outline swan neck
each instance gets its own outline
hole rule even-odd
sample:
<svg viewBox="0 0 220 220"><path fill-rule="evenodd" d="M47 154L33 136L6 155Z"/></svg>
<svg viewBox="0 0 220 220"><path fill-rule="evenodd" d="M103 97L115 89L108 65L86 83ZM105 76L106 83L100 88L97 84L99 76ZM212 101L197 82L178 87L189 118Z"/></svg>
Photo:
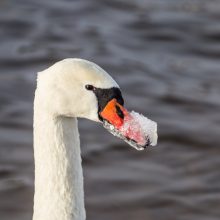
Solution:
<svg viewBox="0 0 220 220"><path fill-rule="evenodd" d="M44 109L38 103L39 99L35 96L34 115L34 147L35 169L35 184L34 211L33 220L85 220L84 196L83 187L83 178L81 162L81 158L79 136L78 127L76 118L69 118L60 116L55 117Z"/></svg>

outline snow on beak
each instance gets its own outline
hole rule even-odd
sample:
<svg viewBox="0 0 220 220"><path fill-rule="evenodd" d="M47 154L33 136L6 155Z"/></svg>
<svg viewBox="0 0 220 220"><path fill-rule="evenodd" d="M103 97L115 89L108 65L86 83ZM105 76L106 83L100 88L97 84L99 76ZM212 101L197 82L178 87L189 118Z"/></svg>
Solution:
<svg viewBox="0 0 220 220"><path fill-rule="evenodd" d="M101 118L102 116L103 121L103 125L109 132L118 137L122 139L133 147L138 150L142 150L151 144L153 146L157 144L157 124L149 119L140 114L133 111L131 113L126 110L123 106L119 104L115 98L108 102L104 109L100 113Z"/></svg>

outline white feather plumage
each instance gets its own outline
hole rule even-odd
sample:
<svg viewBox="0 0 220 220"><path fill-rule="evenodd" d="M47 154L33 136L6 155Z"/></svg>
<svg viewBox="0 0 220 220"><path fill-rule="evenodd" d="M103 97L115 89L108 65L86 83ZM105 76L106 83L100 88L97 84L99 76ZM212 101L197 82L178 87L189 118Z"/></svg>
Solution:
<svg viewBox="0 0 220 220"><path fill-rule="evenodd" d="M96 97L92 92L85 89L85 84L91 84L97 87L104 88L118 87L117 83L102 69L94 63L79 59L74 59L70 58L59 62L42 72L38 74L37 87L35 94L34 109L34 147L35 169L35 184L34 211L33 220L85 220L85 216L83 182L83 178L81 162L79 135L77 121L77 117L87 118L91 120L98 121L98 109Z"/></svg>

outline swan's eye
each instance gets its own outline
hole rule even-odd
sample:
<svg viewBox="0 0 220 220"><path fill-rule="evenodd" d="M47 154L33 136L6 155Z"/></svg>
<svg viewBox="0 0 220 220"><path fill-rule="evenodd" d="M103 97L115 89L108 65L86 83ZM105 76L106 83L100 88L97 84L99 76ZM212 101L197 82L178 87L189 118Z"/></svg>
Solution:
<svg viewBox="0 0 220 220"><path fill-rule="evenodd" d="M96 88L92 85L87 84L86 86L85 84L85 88L88 90L94 90Z"/></svg>

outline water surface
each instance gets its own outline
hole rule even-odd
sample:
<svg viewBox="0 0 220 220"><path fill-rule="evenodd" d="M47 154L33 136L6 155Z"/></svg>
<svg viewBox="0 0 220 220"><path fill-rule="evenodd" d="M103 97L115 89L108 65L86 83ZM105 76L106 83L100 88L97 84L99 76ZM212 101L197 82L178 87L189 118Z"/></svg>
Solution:
<svg viewBox="0 0 220 220"><path fill-rule="evenodd" d="M19 0L7 0L0 2L0 71L0 220L31 220L33 200L33 185L32 106L35 84L36 72L44 69L59 60L68 57L81 57L95 62L108 71L120 84L128 109L141 112L159 123L159 147L151 147L145 152L138 152L112 136L99 125L85 120L80 120L80 126L85 188L87 220L119 220L123 219L158 220L220 220L220 143L219 139L220 129L220 15L220 2L216 0L196 0L192 1L168 0L123 1L109 0L71 1Z"/></svg>

